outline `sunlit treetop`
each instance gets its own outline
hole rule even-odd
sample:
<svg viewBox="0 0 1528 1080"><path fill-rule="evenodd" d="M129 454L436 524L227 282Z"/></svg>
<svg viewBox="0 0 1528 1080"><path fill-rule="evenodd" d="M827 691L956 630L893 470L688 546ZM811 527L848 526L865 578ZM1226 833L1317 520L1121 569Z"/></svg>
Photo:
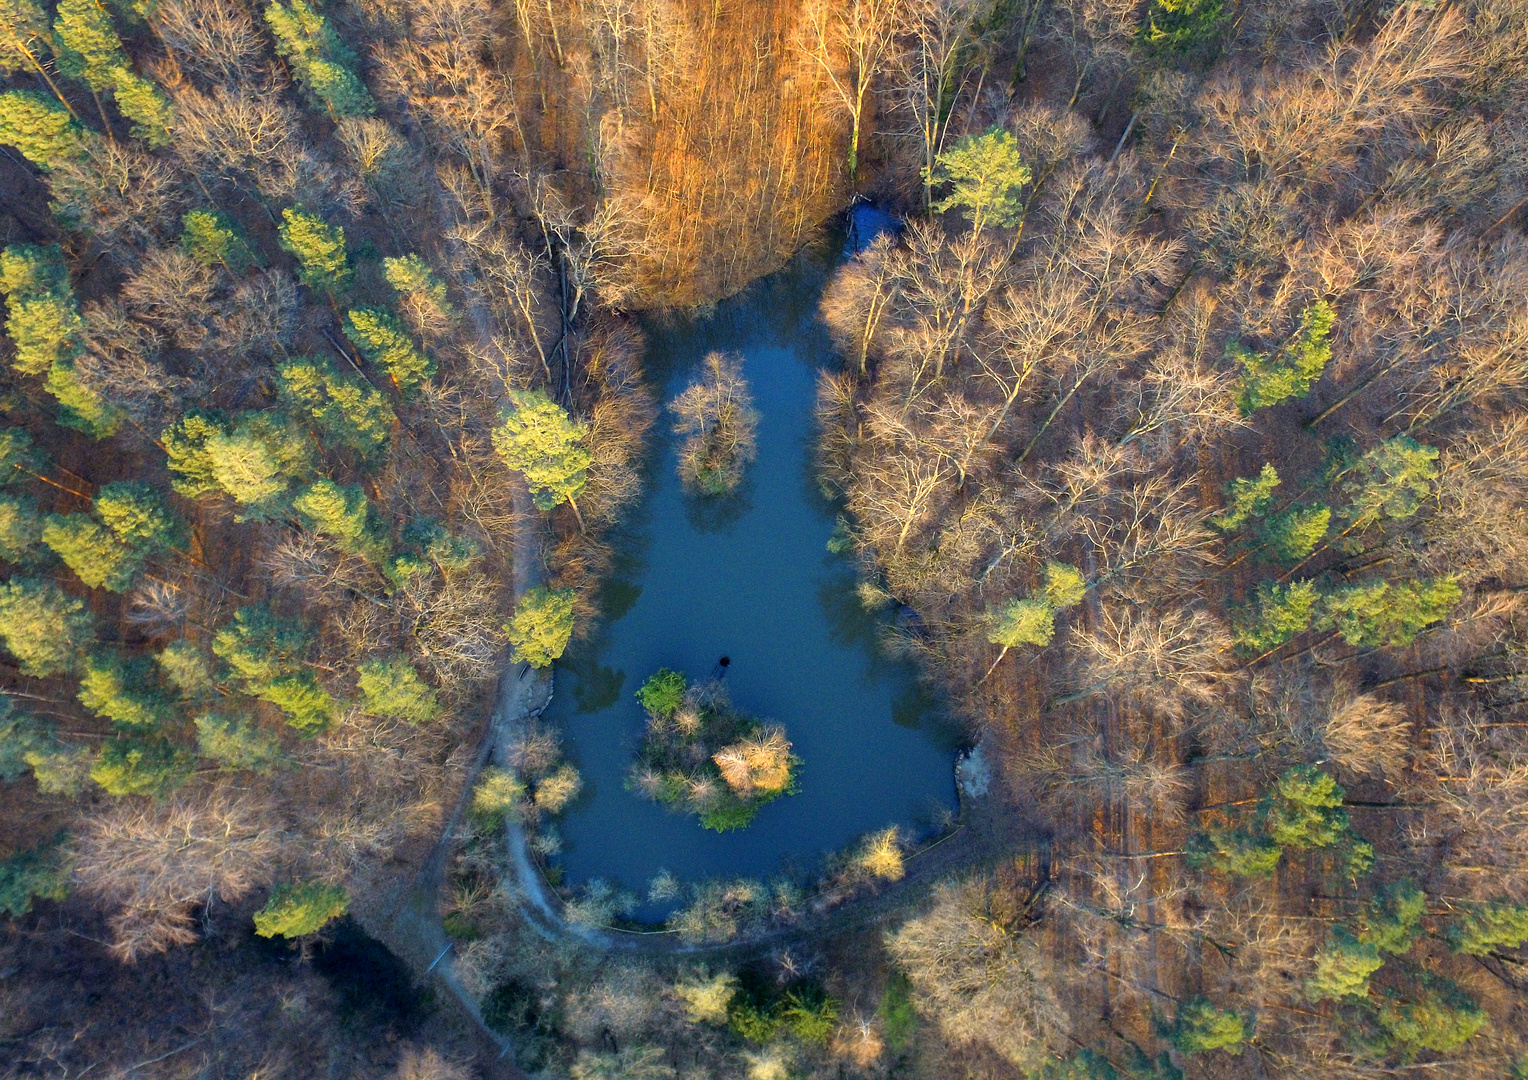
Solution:
<svg viewBox="0 0 1528 1080"><path fill-rule="evenodd" d="M510 403L492 437L494 447L507 466L523 474L540 509L548 510L566 501L574 504L585 488L592 456L587 446L588 425L571 417L564 409L540 390L509 392Z"/></svg>
<svg viewBox="0 0 1528 1080"><path fill-rule="evenodd" d="M995 126L983 134L964 136L949 150L938 157L932 176L933 184L951 184L949 194L933 206L939 212L959 208L971 222L975 232L987 225L1010 227L1019 223L1023 210L1022 190L1032 180L1032 171L1022 162L1017 140L1012 134Z"/></svg>

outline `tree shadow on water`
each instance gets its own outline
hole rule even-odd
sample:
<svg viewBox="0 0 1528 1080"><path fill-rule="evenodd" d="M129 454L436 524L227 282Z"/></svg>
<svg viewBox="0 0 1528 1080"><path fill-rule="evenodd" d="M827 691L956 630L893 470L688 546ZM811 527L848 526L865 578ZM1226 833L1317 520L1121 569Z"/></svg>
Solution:
<svg viewBox="0 0 1528 1080"><path fill-rule="evenodd" d="M565 666L577 679L572 691L576 712L581 713L599 712L616 704L620 699L620 694L625 678L625 670L599 665L593 655Z"/></svg>
<svg viewBox="0 0 1528 1080"><path fill-rule="evenodd" d="M709 496L686 496L684 500L686 519L690 526L700 533L717 534L725 532L734 526L753 508L753 486L751 480L745 480L735 491L723 495Z"/></svg>
<svg viewBox="0 0 1528 1080"><path fill-rule="evenodd" d="M818 599L828 626L829 638L836 644L847 647L859 647L880 658L880 635L886 621L883 615L867 609L860 594L859 583L856 575L839 571L821 579L817 587Z"/></svg>

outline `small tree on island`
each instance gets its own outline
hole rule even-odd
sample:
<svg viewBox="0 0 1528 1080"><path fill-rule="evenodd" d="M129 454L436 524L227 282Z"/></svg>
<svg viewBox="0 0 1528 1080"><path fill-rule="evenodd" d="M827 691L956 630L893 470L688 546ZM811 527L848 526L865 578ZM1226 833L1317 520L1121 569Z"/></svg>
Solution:
<svg viewBox="0 0 1528 1080"><path fill-rule="evenodd" d="M742 483L744 468L756 457L756 431L758 419L740 360L714 351L704 358L700 374L668 407L675 418L674 433L686 437L679 451L678 469L683 486L692 493L715 496L732 492Z"/></svg>

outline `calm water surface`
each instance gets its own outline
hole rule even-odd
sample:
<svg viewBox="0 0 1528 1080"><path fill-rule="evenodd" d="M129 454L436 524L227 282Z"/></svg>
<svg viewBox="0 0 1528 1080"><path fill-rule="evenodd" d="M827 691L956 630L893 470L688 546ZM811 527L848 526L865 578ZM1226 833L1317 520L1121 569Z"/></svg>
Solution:
<svg viewBox="0 0 1528 1080"><path fill-rule="evenodd" d="M718 876L768 876L784 868L813 869L822 855L893 822L923 832L954 802L953 736L916 685L910 665L885 659L875 645L885 617L868 615L857 601L853 562L826 550L839 508L822 496L813 476L815 382L820 369L837 363L816 309L831 260L811 253L700 319L648 328L647 374L664 403L683 389L705 354L714 349L741 354L760 416L758 454L739 497L720 503L687 497L679 484L669 417L659 419L646 497L617 546L621 562L604 598L607 616L595 638L571 648L555 673L555 695L547 716L565 733L567 752L585 777L585 792L559 823L565 850L558 860L573 885L601 877L645 896L648 881L663 868L687 882ZM800 794L771 803L747 829L717 835L626 790L625 779L646 722L633 693L662 665L685 672L692 682L712 674L723 654L731 660L725 679L734 702L747 712L783 724L803 763ZM642 918L658 918L670 905L643 905Z"/></svg>

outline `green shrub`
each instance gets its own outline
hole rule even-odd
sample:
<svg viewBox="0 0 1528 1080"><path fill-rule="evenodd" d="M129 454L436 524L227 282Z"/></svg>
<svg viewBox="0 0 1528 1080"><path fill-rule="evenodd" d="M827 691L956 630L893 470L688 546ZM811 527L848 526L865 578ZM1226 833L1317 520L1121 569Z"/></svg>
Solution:
<svg viewBox="0 0 1528 1080"><path fill-rule="evenodd" d="M918 1025L918 1015L913 999L911 982L900 972L889 973L877 1011L884 1032L886 1047L894 1053L902 1053L908 1049Z"/></svg>
<svg viewBox="0 0 1528 1080"><path fill-rule="evenodd" d="M527 790L526 784L513 773L506 770L491 767L483 770L478 782L474 788L470 808L471 815L485 827L496 828L505 821L519 820Z"/></svg>
<svg viewBox="0 0 1528 1080"><path fill-rule="evenodd" d="M1149 51L1160 57L1194 57L1206 60L1213 54L1226 18L1223 8L1223 0L1151 0L1140 30L1141 41Z"/></svg>
<svg viewBox="0 0 1528 1080"><path fill-rule="evenodd" d="M1119 1073L1108 1061L1090 1050L1082 1050L1062 1061L1048 1061L1030 1075L1027 1080L1118 1080ZM1132 1073L1133 1076L1144 1077L1145 1073Z"/></svg>
<svg viewBox="0 0 1528 1080"><path fill-rule="evenodd" d="M810 985L801 989L788 991L781 1001L781 1017L785 1025L796 1038L807 1043L826 1044L835 1030L839 1013L839 1002L814 985Z"/></svg>
<svg viewBox="0 0 1528 1080"><path fill-rule="evenodd" d="M684 674L665 668L661 668L644 682L635 695L646 711L655 717L666 717L671 715L682 705L687 687Z"/></svg>
<svg viewBox="0 0 1528 1080"><path fill-rule="evenodd" d="M538 993L514 981L509 981L501 984L484 996L480 1005L483 1023L491 1030L507 1036L518 1031L537 1027L540 1022L540 1002Z"/></svg>

